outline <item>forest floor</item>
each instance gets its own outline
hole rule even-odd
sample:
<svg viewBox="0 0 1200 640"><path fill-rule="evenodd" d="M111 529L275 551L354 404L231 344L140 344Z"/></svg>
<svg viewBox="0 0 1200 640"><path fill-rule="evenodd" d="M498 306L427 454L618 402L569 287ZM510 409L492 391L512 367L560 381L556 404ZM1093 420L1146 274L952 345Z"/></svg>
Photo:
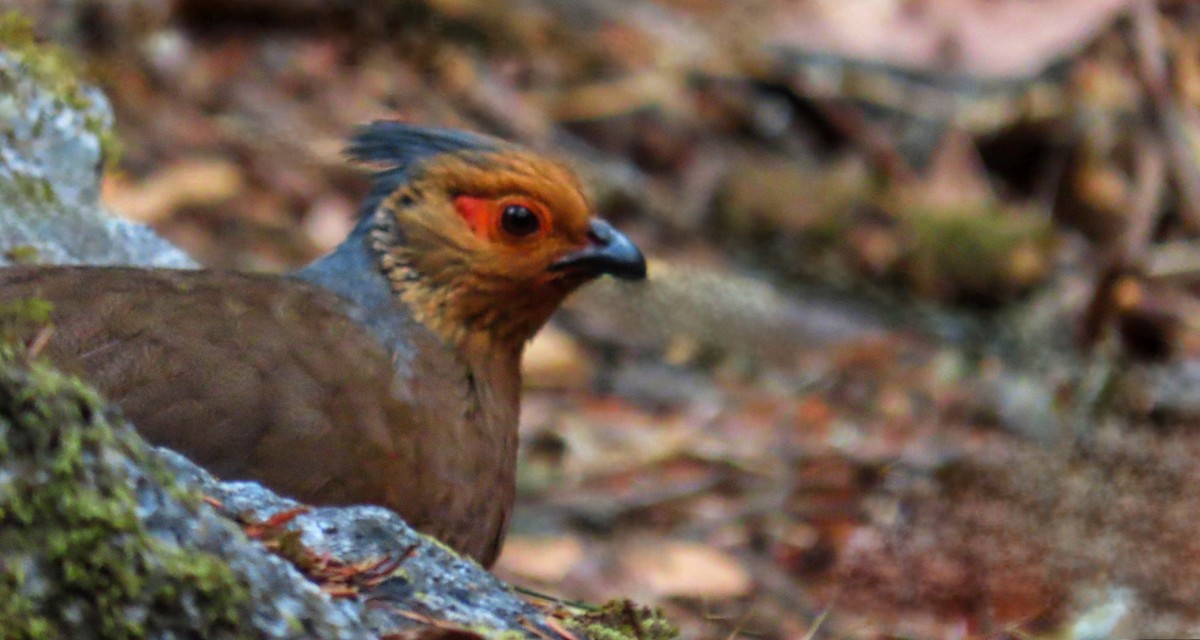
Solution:
<svg viewBox="0 0 1200 640"><path fill-rule="evenodd" d="M528 349L519 508L496 573L518 585L570 600L598 602L621 596L664 607L689 638L1089 638L1200 634L1200 438L1200 297L1200 10L1188 3L1126 0L971 0L870 2L661 0L377 1L370 2L145 0L117 3L9 1L34 19L38 34L71 50L113 101L121 149L105 179L104 200L116 213L148 223L210 267L282 271L334 247L350 228L368 177L343 161L340 148L355 126L381 117L481 130L562 154L580 166L600 213L630 233L653 260L645 286L600 283L579 294Z"/></svg>

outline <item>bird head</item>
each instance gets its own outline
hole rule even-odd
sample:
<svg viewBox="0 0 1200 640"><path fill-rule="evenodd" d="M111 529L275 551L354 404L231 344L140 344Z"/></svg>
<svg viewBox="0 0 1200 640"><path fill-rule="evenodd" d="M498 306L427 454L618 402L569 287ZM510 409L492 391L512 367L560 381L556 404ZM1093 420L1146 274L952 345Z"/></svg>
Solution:
<svg viewBox="0 0 1200 640"><path fill-rule="evenodd" d="M644 279L647 268L642 254L624 235L594 216L574 173L560 162L507 142L465 132L423 128L392 122L376 122L359 133L349 151L359 161L383 164L366 204L371 227L367 237L394 289L421 322L454 345L477 339L517 348L533 336L567 295L586 282L604 274L631 280Z"/></svg>

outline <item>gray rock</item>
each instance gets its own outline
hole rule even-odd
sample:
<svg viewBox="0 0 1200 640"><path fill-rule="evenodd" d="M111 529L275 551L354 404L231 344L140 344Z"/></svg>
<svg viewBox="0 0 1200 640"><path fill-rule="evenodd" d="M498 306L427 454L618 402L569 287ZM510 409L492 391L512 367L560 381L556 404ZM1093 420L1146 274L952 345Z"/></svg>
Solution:
<svg viewBox="0 0 1200 640"><path fill-rule="evenodd" d="M462 558L434 539L413 531L398 515L377 506L349 507L308 509L278 527L272 538L287 539L289 533L299 534L297 552L310 559L326 556L335 560L337 565L380 566L377 571L367 571L357 586L359 597L340 601L348 609L365 620L371 629L383 635L417 627L413 616L490 632L530 632L532 626L542 633L557 635L539 622L545 614L515 596L509 587L471 561ZM178 477L185 479L222 504L219 510L229 518L247 522L264 522L273 516L304 508L300 503L278 496L254 482L221 482L185 458L167 450L159 450ZM365 609L358 604L365 601L372 603Z"/></svg>
<svg viewBox="0 0 1200 640"><path fill-rule="evenodd" d="M188 256L143 226L108 216L97 200L103 160L103 140L108 137L112 118L110 107L99 90L47 75L61 70L45 61L57 54L20 43L0 43L0 265L17 260L51 263L132 264L178 267L196 266Z"/></svg>

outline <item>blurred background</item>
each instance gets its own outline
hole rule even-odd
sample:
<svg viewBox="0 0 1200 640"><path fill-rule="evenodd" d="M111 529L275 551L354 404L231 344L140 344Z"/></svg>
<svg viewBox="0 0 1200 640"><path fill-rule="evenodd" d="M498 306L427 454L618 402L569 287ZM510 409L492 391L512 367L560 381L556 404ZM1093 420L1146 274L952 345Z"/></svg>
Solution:
<svg viewBox="0 0 1200 640"><path fill-rule="evenodd" d="M496 573L530 589L583 602L625 597L664 607L689 638L1086 638L1195 635L1200 626L1200 441L1200 80L1200 2L1141 0L0 0L30 20L39 39L62 46L112 101L118 125L103 190L113 212L149 224L208 266L280 272L301 265L340 242L353 223L368 177L341 157L343 142L357 124L384 117L489 132L568 158L585 177L599 213L629 233L653 259L645 287L600 282L575 296L527 352L519 509Z"/></svg>

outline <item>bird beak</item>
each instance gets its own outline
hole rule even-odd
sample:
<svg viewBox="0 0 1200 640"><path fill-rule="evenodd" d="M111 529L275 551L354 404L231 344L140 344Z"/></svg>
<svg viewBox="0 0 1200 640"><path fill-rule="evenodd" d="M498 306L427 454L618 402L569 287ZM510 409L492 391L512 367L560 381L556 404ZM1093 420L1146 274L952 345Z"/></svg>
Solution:
<svg viewBox="0 0 1200 640"><path fill-rule="evenodd" d="M564 256L550 266L550 271L571 270L598 276L604 274L627 280L643 280L646 276L647 270L645 258L638 248L624 235L603 220L593 219L588 235L590 243L587 247Z"/></svg>

